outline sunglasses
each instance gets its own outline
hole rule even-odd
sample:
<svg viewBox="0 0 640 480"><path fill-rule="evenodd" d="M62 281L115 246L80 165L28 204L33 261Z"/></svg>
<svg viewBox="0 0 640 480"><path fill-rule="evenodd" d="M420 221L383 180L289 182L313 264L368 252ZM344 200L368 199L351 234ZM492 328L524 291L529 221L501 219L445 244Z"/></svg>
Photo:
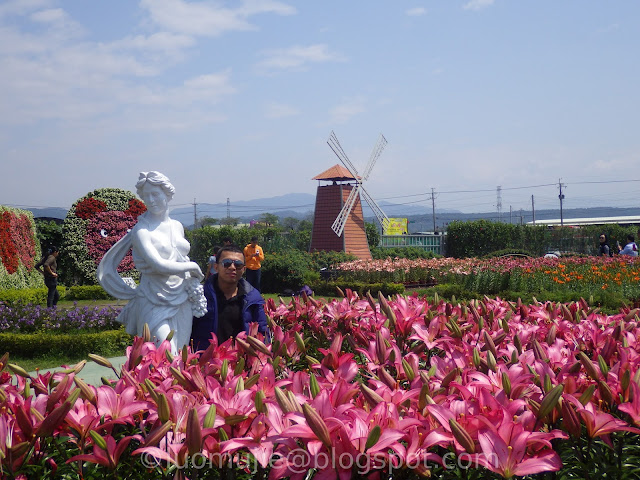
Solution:
<svg viewBox="0 0 640 480"><path fill-rule="evenodd" d="M228 269L229 268L233 265L237 268L235 269L240 269L244 267L245 265L243 261L239 260L238 260L225 259L220 262L223 267Z"/></svg>

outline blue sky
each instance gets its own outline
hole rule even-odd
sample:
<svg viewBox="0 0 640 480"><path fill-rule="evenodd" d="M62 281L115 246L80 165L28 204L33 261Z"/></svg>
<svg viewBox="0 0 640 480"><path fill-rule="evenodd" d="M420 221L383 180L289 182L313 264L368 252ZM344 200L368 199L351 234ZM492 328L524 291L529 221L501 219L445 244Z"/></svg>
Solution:
<svg viewBox="0 0 640 480"><path fill-rule="evenodd" d="M532 194L537 209L558 208L558 181L564 183L565 208L589 206L637 206L640 199L639 71L640 3L629 0L610 2L579 0L300 1L254 0L227 2L171 0L9 0L0 3L0 151L4 171L0 178L0 205L67 207L94 188L115 187L133 190L139 171L158 170L169 176L178 190L171 206L264 198L290 193L316 193L312 177L339 162L325 143L333 129L355 166L362 171L381 132L389 141L365 187L378 200L431 206L431 188L435 191L437 208L467 211L496 211L498 185L502 187L502 211L530 209Z"/></svg>

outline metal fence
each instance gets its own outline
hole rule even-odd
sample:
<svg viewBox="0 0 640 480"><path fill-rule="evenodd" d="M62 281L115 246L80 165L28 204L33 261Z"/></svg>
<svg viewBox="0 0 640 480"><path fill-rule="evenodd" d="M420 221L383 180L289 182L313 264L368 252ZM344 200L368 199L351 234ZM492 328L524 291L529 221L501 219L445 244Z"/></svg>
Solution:
<svg viewBox="0 0 640 480"><path fill-rule="evenodd" d="M445 234L432 234L428 235L422 234L410 234L406 235L381 235L380 247L387 248L391 248L414 247L423 249L440 255L444 255L445 249Z"/></svg>

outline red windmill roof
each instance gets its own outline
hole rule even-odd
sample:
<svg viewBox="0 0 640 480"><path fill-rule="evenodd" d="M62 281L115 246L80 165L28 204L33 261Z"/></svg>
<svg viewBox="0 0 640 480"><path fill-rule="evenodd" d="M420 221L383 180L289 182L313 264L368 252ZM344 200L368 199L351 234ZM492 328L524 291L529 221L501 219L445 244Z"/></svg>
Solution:
<svg viewBox="0 0 640 480"><path fill-rule="evenodd" d="M349 180L355 179L353 175L344 167L337 164L332 167L321 173L312 178L312 180L340 181Z"/></svg>

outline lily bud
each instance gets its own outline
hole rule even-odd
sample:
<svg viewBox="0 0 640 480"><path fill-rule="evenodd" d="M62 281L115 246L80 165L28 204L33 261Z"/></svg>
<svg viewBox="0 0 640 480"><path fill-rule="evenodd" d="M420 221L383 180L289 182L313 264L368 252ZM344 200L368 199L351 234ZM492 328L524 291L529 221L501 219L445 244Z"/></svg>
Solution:
<svg viewBox="0 0 640 480"><path fill-rule="evenodd" d="M245 361L244 357L241 357L237 362L234 368L234 375L239 375L244 371L245 365ZM225 377L226 379L226 374Z"/></svg>
<svg viewBox="0 0 640 480"><path fill-rule="evenodd" d="M410 383L411 382L415 379L415 372L413 368L408 361L404 358L402 358L402 366L405 374Z"/></svg>
<svg viewBox="0 0 640 480"><path fill-rule="evenodd" d="M420 411L423 411L426 405L435 403L428 393L430 393L430 389L428 384L424 384L421 388L419 396L418 407Z"/></svg>
<svg viewBox="0 0 640 480"><path fill-rule="evenodd" d="M550 346L554 344L556 339L556 325L554 324L549 330L546 337L546 343Z"/></svg>
<svg viewBox="0 0 640 480"><path fill-rule="evenodd" d="M264 354L264 355L271 356L271 352L265 344L260 340L254 337L250 336L248 338L247 336L247 341L255 350L260 352Z"/></svg>
<svg viewBox="0 0 640 480"><path fill-rule="evenodd" d="M156 446L160 441L171 429L173 425L171 421L168 421L163 424L150 432L145 439L142 447Z"/></svg>
<svg viewBox="0 0 640 480"><path fill-rule="evenodd" d="M498 356L497 353L495 345L492 338L486 330L483 331L483 336L485 343L485 344L484 348L493 354L494 358L494 359Z"/></svg>
<svg viewBox="0 0 640 480"><path fill-rule="evenodd" d="M381 429L379 425L375 425L369 433L367 439L365 446L365 452L370 448L374 446L378 441L381 435Z"/></svg>
<svg viewBox="0 0 640 480"><path fill-rule="evenodd" d="M113 368L113 366L109 360L99 355L93 354L88 354L88 357L97 364L111 369Z"/></svg>
<svg viewBox="0 0 640 480"><path fill-rule="evenodd" d="M449 385L456 377L459 373L459 372L458 368L455 368L449 372L443 379L441 383L441 386L445 388L449 386Z"/></svg>
<svg viewBox="0 0 640 480"><path fill-rule="evenodd" d="M146 342L150 342L151 338L151 334L149 326L146 322L143 327L142 337L145 343Z"/></svg>
<svg viewBox="0 0 640 480"><path fill-rule="evenodd" d="M78 377L74 377L74 382L78 388L82 391L84 398L91 403L95 405L96 397L94 392L88 384Z"/></svg>
<svg viewBox="0 0 640 480"><path fill-rule="evenodd" d="M167 336L166 339L169 343L173 339L175 332L176 331L172 329Z"/></svg>
<svg viewBox="0 0 640 480"><path fill-rule="evenodd" d="M497 370L497 364L496 359L491 351L487 351L487 357L486 362L488 367L491 371L496 372Z"/></svg>
<svg viewBox="0 0 640 480"><path fill-rule="evenodd" d="M620 383L622 391L625 392L629 387L631 379L630 372L630 370L626 369L623 373L621 377Z"/></svg>
<svg viewBox="0 0 640 480"><path fill-rule="evenodd" d="M215 404L211 404L203 421L203 428L208 429L206 428L211 428L214 426L216 417L217 410Z"/></svg>
<svg viewBox="0 0 640 480"><path fill-rule="evenodd" d="M169 364L173 363L174 357L169 350L165 350L164 353L167 360Z"/></svg>
<svg viewBox="0 0 640 480"><path fill-rule="evenodd" d="M290 402L287 396L280 387L274 387L274 391L277 402L281 409L284 414L289 413L295 411Z"/></svg>
<svg viewBox="0 0 640 480"><path fill-rule="evenodd" d="M598 389L601 399L609 406L613 405L614 401L613 394L610 387L605 381L599 380L598 383Z"/></svg>
<svg viewBox="0 0 640 480"><path fill-rule="evenodd" d="M254 400L255 407L257 412L260 413L267 413L267 410L265 404L264 405L265 394L263 390L258 390L256 393Z"/></svg>
<svg viewBox="0 0 640 480"><path fill-rule="evenodd" d="M310 391L312 398L314 398L319 394L320 390L320 388L316 377L314 373L310 373Z"/></svg>
<svg viewBox="0 0 640 480"><path fill-rule="evenodd" d="M564 385L559 384L552 389L544 395L540 404L540 407L537 414L537 419L543 420L556 406L558 402L562 395L564 389Z"/></svg>
<svg viewBox="0 0 640 480"><path fill-rule="evenodd" d="M578 354L578 358L584 367L586 372L592 379L597 381L599 377L598 371L593 363L589 358L584 352L580 351Z"/></svg>
<svg viewBox="0 0 640 480"><path fill-rule="evenodd" d="M361 383L360 389L362 393L364 398L371 407L374 407L380 403L385 401L379 394L369 387Z"/></svg>
<svg viewBox="0 0 640 480"><path fill-rule="evenodd" d="M255 385L257 383L260 378L260 374L254 374L254 375L245 380L244 381L244 389L249 389Z"/></svg>
<svg viewBox="0 0 640 480"><path fill-rule="evenodd" d="M454 418L449 419L449 423L453 436L467 453L471 454L475 454L475 445L472 438L469 434Z"/></svg>
<svg viewBox="0 0 640 480"><path fill-rule="evenodd" d="M238 379L236 383L235 392L235 394L237 394L245 389L245 387L243 377L238 377Z"/></svg>
<svg viewBox="0 0 640 480"><path fill-rule="evenodd" d="M16 375L18 375L26 379L31 379L31 377L27 371L23 368L18 365L10 363L6 366Z"/></svg>
<svg viewBox="0 0 640 480"><path fill-rule="evenodd" d="M164 393L160 393L158 396L159 403L157 405L157 411L159 419L162 423L166 423L170 418L170 407L167 399Z"/></svg>
<svg viewBox="0 0 640 480"><path fill-rule="evenodd" d="M592 384L588 387L585 390L579 399L579 402L584 406L591 401L591 399L595 391L596 386Z"/></svg>
<svg viewBox="0 0 640 480"><path fill-rule="evenodd" d="M306 345L305 345L303 337L296 331L294 334L295 341L299 351L302 353L306 353Z"/></svg>
<svg viewBox="0 0 640 480"><path fill-rule="evenodd" d="M327 448L331 448L332 443L327 425L315 409L306 402L302 406L303 414L307 421L308 425L318 438Z"/></svg>
<svg viewBox="0 0 640 480"><path fill-rule="evenodd" d="M246 353L252 356L256 356L257 358L257 353L253 347L247 342L240 338L235 338L235 343L241 347Z"/></svg>
<svg viewBox="0 0 640 480"><path fill-rule="evenodd" d="M218 431L219 442L221 442L229 440L229 438L225 430L221 428L219 428Z"/></svg>
<svg viewBox="0 0 640 480"><path fill-rule="evenodd" d="M202 431L197 410L194 406L189 412L187 419L186 430L186 437L185 441L189 455L193 456L201 451L202 441Z"/></svg>
<svg viewBox="0 0 640 480"><path fill-rule="evenodd" d="M605 380L607 376L609 371L609 368L603 356L602 355L598 355L598 361L601 372Z"/></svg>
<svg viewBox="0 0 640 480"><path fill-rule="evenodd" d="M336 288L338 296L342 298L345 298L345 295L341 288L337 286L334 288Z"/></svg>
<svg viewBox="0 0 640 480"><path fill-rule="evenodd" d="M188 361L188 349L186 345L182 348L181 352L181 356L183 365L186 366Z"/></svg>
<svg viewBox="0 0 640 480"><path fill-rule="evenodd" d="M505 392L506 396L510 398L511 394L511 388L512 388L510 380L508 375L506 372L502 372L502 383L503 391Z"/></svg>
<svg viewBox="0 0 640 480"><path fill-rule="evenodd" d="M472 357L473 364L476 369L478 369L481 364L481 358L479 350L475 347L474 346Z"/></svg>
<svg viewBox="0 0 640 480"><path fill-rule="evenodd" d="M102 449L102 450L106 452L108 447L107 448L107 443L105 439L97 432L94 430L90 430L89 434L93 440L95 445Z"/></svg>
<svg viewBox="0 0 640 480"><path fill-rule="evenodd" d="M230 415L226 417L225 418L225 424L231 426L237 425L247 419L249 417L246 415Z"/></svg>
<svg viewBox="0 0 640 480"><path fill-rule="evenodd" d="M520 338L518 334L517 334L515 335L514 336L514 345L516 348L518 352L518 356L522 354L522 343Z"/></svg>

